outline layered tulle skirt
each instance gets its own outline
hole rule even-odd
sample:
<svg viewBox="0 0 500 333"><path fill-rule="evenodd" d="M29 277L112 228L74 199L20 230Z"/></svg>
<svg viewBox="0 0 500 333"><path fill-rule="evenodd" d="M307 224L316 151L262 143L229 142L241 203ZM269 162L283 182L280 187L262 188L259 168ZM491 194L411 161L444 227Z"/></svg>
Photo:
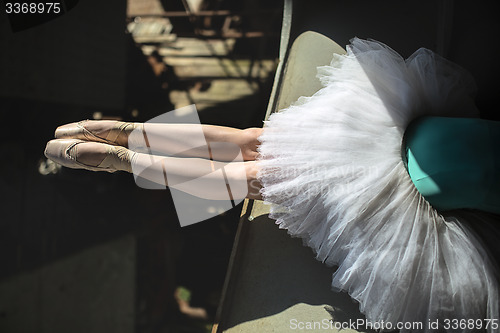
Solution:
<svg viewBox="0 0 500 333"><path fill-rule="evenodd" d="M466 327L445 325L452 322L459 323L472 319L499 320L497 271L482 244L467 227L472 222L491 219L478 213L463 211L440 212L433 208L415 188L405 168L401 154L403 137L409 123L420 116L477 117L478 113L473 101L475 85L469 74L459 67L426 49L420 49L406 60L387 46L378 42L353 39L346 55L334 55L331 65L317 68L323 88L311 97L302 98L288 108L271 115L260 138L259 178L263 186L262 193L264 200L272 204L270 216L293 236L300 237L315 251L317 259L329 265L339 266L333 275L333 289L346 291L360 303L360 309L370 321L391 323L422 322L424 331L429 329L428 322L439 320L441 330L473 331L479 324ZM494 326L490 325L488 331L495 331Z"/></svg>

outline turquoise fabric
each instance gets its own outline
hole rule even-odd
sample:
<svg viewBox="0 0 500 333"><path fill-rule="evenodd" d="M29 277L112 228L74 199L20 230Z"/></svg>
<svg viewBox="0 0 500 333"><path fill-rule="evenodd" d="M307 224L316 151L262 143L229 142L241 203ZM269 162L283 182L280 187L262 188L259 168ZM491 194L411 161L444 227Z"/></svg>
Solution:
<svg viewBox="0 0 500 333"><path fill-rule="evenodd" d="M404 149L408 172L418 191L437 209L442 211L466 208L475 209L500 214L500 122L486 120L474 118L457 118L425 117L412 122L405 133Z"/></svg>

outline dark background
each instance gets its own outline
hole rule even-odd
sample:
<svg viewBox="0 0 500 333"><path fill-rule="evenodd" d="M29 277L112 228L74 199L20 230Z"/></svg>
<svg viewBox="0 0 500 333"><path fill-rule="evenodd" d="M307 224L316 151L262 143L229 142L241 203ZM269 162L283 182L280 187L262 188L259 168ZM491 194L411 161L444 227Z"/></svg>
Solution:
<svg viewBox="0 0 500 333"><path fill-rule="evenodd" d="M180 81L169 67L160 75L155 74L149 59L127 31L127 1L83 0L65 14L49 22L16 32L12 31L3 9L0 15L0 112L4 130L0 134L1 167L0 178L0 332L34 331L151 332L206 332L213 319L224 279L241 206L205 222L181 229L169 192L144 190L136 186L132 175L121 173L111 174L61 168L56 174L41 175L39 169L45 165L44 147L58 125L91 118L97 111L105 118L144 122L174 108L168 93L174 90L186 91L196 84L210 85L210 80ZM251 11L257 6L277 11L277 19L263 22L254 15L242 17L239 30L266 31L265 48L260 46L264 38L238 40L230 57L254 59L277 59L282 1L238 2L206 1L205 10ZM200 115L201 122L242 128L261 125L273 79L272 72L269 78L259 81L254 95L206 108ZM181 313L173 293L180 285L191 292L191 306L206 309L209 318L195 320ZM195 25L186 18L172 19L176 35L195 38ZM181 1L162 1L165 11L184 11ZM129 276L110 278L119 271L120 263L135 270L124 270ZM134 310L125 319L120 307ZM212 25L216 28L222 25L216 18ZM112 289L105 283L117 283ZM131 283L122 288L123 280ZM99 258L106 253L112 257Z"/></svg>

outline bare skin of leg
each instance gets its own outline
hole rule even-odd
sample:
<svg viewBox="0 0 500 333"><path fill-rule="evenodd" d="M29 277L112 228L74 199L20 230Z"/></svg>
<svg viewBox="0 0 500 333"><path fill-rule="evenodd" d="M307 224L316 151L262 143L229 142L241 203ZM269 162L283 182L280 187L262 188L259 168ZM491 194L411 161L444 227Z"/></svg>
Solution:
<svg viewBox="0 0 500 333"><path fill-rule="evenodd" d="M132 170L141 177L160 185L165 185L202 198L214 200L223 200L228 199L228 190L229 188L234 199L241 199L245 198L260 199L260 184L257 179L257 166L255 161L235 162L228 162L212 161L205 159L193 158L162 157L146 154L136 153L132 165ZM229 187L220 187L222 179ZM144 170L138 173L137 170Z"/></svg>
<svg viewBox="0 0 500 333"><path fill-rule="evenodd" d="M213 161L201 158L191 158L167 157L131 152L131 162L133 171L140 170L140 176L155 183L171 187L201 198L216 200L227 200L227 188L220 188L221 180L221 174L212 171L222 171L225 183L229 185L234 199L241 199L245 197L251 199L261 199L260 192L261 185L257 179L258 170L256 161L229 162ZM104 159L107 153L105 144L93 142L87 142L76 145L78 162L96 167ZM189 182L196 179L196 182Z"/></svg>
<svg viewBox="0 0 500 333"><path fill-rule="evenodd" d="M262 128L249 128L244 130L227 127L211 125L185 124L164 124L144 123L144 130L147 137L148 143L158 151L165 154L174 154L177 156L183 156L196 157L221 160L233 160L234 158L231 153L224 157L224 152L219 152L213 156L210 156L216 144L221 142L234 144L238 146L242 153L243 160L248 161L255 160L258 154L257 149L259 142L257 139L262 133ZM86 121L84 127L98 136L105 138L116 121L103 121ZM123 131L116 139L117 144L125 147L129 147L129 141L135 141L135 139L129 138L131 131ZM135 132L141 140L143 140L143 133L139 133ZM203 137L199 138L201 133L203 133Z"/></svg>

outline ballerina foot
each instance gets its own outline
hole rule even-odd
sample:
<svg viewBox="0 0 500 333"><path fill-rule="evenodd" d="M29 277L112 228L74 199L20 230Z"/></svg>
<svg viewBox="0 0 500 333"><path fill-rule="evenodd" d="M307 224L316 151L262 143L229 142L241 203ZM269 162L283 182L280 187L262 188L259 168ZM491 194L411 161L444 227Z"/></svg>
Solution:
<svg viewBox="0 0 500 333"><path fill-rule="evenodd" d="M55 132L55 138L60 139L64 139L68 138L105 143L118 146L128 147L128 138L130 134L134 129L143 127L141 123L132 123L109 120L86 120L78 122L64 125L57 128Z"/></svg>
<svg viewBox="0 0 500 333"><path fill-rule="evenodd" d="M63 166L76 169L84 169L94 171L105 171L109 172L122 171L132 172L131 162L135 153L126 148L102 143L92 142L75 139L56 139L48 142L45 151L46 157Z"/></svg>

